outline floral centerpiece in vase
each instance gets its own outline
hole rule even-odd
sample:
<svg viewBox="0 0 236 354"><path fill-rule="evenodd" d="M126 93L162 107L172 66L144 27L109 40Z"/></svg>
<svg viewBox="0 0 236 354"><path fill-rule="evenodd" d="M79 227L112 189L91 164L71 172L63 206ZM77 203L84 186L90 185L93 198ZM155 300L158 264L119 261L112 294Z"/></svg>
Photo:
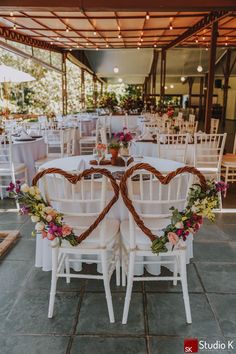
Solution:
<svg viewBox="0 0 236 354"><path fill-rule="evenodd" d="M93 154L96 159L98 159L99 163L102 159L104 159L107 149L107 145L106 144L98 143L93 151Z"/></svg>
<svg viewBox="0 0 236 354"><path fill-rule="evenodd" d="M115 134L115 138L117 138L120 145L120 154L123 155L129 155L129 149L130 143L133 139L133 137L131 133L130 133L126 127L124 127L123 130Z"/></svg>
<svg viewBox="0 0 236 354"><path fill-rule="evenodd" d="M117 158L119 153L120 147L120 143L118 142L111 142L108 146L109 152L112 156L111 161L112 164L115 164Z"/></svg>

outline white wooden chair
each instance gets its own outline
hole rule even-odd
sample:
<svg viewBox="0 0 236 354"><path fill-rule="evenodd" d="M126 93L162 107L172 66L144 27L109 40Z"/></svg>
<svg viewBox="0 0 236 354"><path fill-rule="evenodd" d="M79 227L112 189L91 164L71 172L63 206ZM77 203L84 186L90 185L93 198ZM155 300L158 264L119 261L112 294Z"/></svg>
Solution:
<svg viewBox="0 0 236 354"><path fill-rule="evenodd" d="M2 200L4 195L3 190L8 187L10 180L14 183L16 182L16 178L22 181L27 182L27 169L24 163L20 163L14 162L14 161L11 136L9 133L9 136L5 135L0 135L0 195Z"/></svg>
<svg viewBox="0 0 236 354"><path fill-rule="evenodd" d="M43 164L54 159L72 156L74 155L75 145L75 129L73 128L65 128L67 129L48 130L45 137L45 141L47 145L47 149L46 156L40 159L35 161L35 166L36 170L38 170L42 164Z"/></svg>
<svg viewBox="0 0 236 354"><path fill-rule="evenodd" d="M186 163L187 151L188 144L189 140L189 134L159 134L157 137L157 156L160 158L166 159L173 160L180 162Z"/></svg>
<svg viewBox="0 0 236 354"><path fill-rule="evenodd" d="M85 136L83 128L83 124L86 124L86 120L85 122L82 118L79 125L80 125L79 131L80 131L79 145L80 147L80 155L87 154L92 154L93 150L93 149L96 145L98 139L97 134L97 128L94 132L94 130L88 132Z"/></svg>
<svg viewBox="0 0 236 354"><path fill-rule="evenodd" d="M195 120L195 115L193 114L189 114L189 122L193 124L194 124Z"/></svg>
<svg viewBox="0 0 236 354"><path fill-rule="evenodd" d="M221 164L227 135L227 133L221 134L208 134L202 133L204 134L194 134L194 166L198 169L205 175L209 177L213 177L216 181L220 181Z"/></svg>
<svg viewBox="0 0 236 354"><path fill-rule="evenodd" d="M104 285L110 322L114 322L114 316L110 286L110 279L115 269L117 285L119 285L120 279L119 221L115 219L108 219L107 214L101 223L94 229L90 235L77 246L71 246L68 241L63 240L61 245L57 247L52 247L52 274L48 317L52 319L53 313L57 282L58 278L65 278L68 284L72 278L91 279L98 279L103 281ZM68 182L63 176L54 173L43 177L41 184L44 189L43 193L52 206L59 212L64 213L64 220L68 225L72 227L76 235L79 236L91 225L103 210L107 203L107 197L106 193L110 183L107 177L103 176L97 179L93 171L90 178L83 178L75 185ZM77 271L82 270L82 263L95 263L99 268L99 275L92 272L81 273L77 272L71 273L71 270L77 262ZM82 173L86 175L87 169Z"/></svg>
<svg viewBox="0 0 236 354"><path fill-rule="evenodd" d="M106 145L108 144L107 137L106 129L104 127L100 129L100 131L101 143Z"/></svg>
<svg viewBox="0 0 236 354"><path fill-rule="evenodd" d="M224 155L223 154L221 169L221 175L225 183L231 183L236 182L236 135L235 135L233 151L232 153L228 153Z"/></svg>
<svg viewBox="0 0 236 354"><path fill-rule="evenodd" d="M192 323L189 300L186 270L186 249L184 245L171 251L171 245L167 243L168 252L164 253L154 254L151 249L151 241L141 230L136 224L131 213L129 211L129 219L121 222L120 228L121 232L122 254L122 285L125 286L127 276L127 284L122 323L126 324L127 322L133 284L134 281L173 281L173 285L177 285L177 281L181 281L186 315L187 323ZM128 195L132 202L134 207L146 226L158 237L162 235L162 229L170 223L170 207L174 206L180 210L184 208L189 188L191 184L191 175L185 174L179 175L171 180L168 185L163 185L157 180L155 176L145 170L135 171L127 180ZM156 267L165 266L172 267L173 271L173 275L169 276L154 276L140 275L145 271L140 271L139 275L135 275L135 268L141 265L144 267ZM136 180L131 180L134 175Z"/></svg>
<svg viewBox="0 0 236 354"><path fill-rule="evenodd" d="M210 133L212 134L216 134L218 133L219 125L219 119L213 118L211 118L211 124Z"/></svg>

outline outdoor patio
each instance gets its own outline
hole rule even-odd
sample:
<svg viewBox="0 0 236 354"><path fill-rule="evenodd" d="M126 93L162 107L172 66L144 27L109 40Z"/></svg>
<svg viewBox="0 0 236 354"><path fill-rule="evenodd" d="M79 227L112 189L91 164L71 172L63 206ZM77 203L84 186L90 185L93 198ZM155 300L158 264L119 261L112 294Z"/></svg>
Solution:
<svg viewBox="0 0 236 354"><path fill-rule="evenodd" d="M216 224L206 223L195 237L193 259L188 267L189 290L193 321L191 325L186 326L181 289L179 285L175 287L170 284L150 282L136 284L132 297L128 325L122 325L121 320L124 301L125 288L115 286L114 279L112 281L112 291L116 324L109 324L102 282L73 279L70 285L60 279L57 292L54 319L47 319L47 312L51 272L44 272L40 269L34 268L35 239L30 235L34 225L24 216L20 216L12 210L14 206L13 200L3 200L0 205L0 209L6 213L0 213L0 230L19 229L22 237L1 262L0 273L1 290L0 295L0 341L2 354L31 354L35 353L60 354L114 354L145 354L182 354L184 338L206 339L209 343L217 341L235 340L236 324L235 316L236 310L236 223L235 214L228 213L216 216ZM217 350L213 353L228 353L225 351ZM229 353L236 353L236 348Z"/></svg>

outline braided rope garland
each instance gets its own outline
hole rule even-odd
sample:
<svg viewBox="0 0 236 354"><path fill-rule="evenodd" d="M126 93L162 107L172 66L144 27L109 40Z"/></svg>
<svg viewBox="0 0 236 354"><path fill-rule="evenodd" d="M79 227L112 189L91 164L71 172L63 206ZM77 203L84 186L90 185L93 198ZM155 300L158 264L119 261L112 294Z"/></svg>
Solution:
<svg viewBox="0 0 236 354"><path fill-rule="evenodd" d="M135 171L141 170L145 170L151 172L162 184L166 185L176 176L186 172L192 174L196 175L199 179L202 188L206 190L206 180L204 176L200 171L193 167L186 166L179 168L165 176L162 175L160 171L157 170L152 166L146 163L138 163L127 170L123 176L120 183L120 189L123 200L126 206L132 215L137 225L143 232L153 243L157 238L145 224L136 211L131 200L128 195L127 180Z"/></svg>
<svg viewBox="0 0 236 354"><path fill-rule="evenodd" d="M78 244L79 244L86 239L105 217L112 207L115 204L119 197L119 187L115 179L112 175L111 172L106 169L95 168L87 169L82 172L78 174L72 174L65 171L61 169L55 168L48 168L37 173L33 179L32 186L35 186L42 177L49 174L58 174L66 178L70 183L75 184L81 180L82 178L90 176L94 174L99 174L107 177L110 181L114 192L114 196L112 198L95 220L84 232L77 237Z"/></svg>

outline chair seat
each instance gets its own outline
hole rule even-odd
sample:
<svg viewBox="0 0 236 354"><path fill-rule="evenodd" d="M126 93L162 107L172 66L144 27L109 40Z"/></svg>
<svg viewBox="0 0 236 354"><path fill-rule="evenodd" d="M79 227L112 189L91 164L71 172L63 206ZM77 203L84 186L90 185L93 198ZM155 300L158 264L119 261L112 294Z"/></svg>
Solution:
<svg viewBox="0 0 236 354"><path fill-rule="evenodd" d="M120 223L119 220L113 219L106 219L105 222L106 223L105 228L105 242L107 247L112 246L112 245L116 239L116 237L119 231L119 227ZM98 226L81 244L76 247L80 248L100 248L100 240L99 235L100 227ZM90 223L86 218L87 222L85 225L84 220L84 218L73 216L65 216L64 219L65 222L72 227L79 226L84 226L84 230L78 230L78 232L74 231L78 235L84 231L85 231L87 227L86 226L91 224L94 219L94 218L90 220ZM77 248L70 245L66 240L64 243L63 241L61 247L64 248L71 248L75 249Z"/></svg>
<svg viewBox="0 0 236 354"><path fill-rule="evenodd" d="M0 175L5 174L10 174L12 171L10 164L6 162L7 163L1 163L0 166ZM14 171L16 172L20 172L25 170L26 168L25 164L23 163L14 163Z"/></svg>
<svg viewBox="0 0 236 354"><path fill-rule="evenodd" d="M205 167L196 167L199 171L205 173L203 172L208 173L216 173L218 172L218 168L217 167L213 167L209 166L210 167L205 166L207 167L203 166Z"/></svg>
<svg viewBox="0 0 236 354"><path fill-rule="evenodd" d="M80 138L80 142L91 142L89 141L93 142L96 142L96 136L92 137L94 136L84 136Z"/></svg>
<svg viewBox="0 0 236 354"><path fill-rule="evenodd" d="M222 162L222 166L236 166L236 154L227 154L223 156Z"/></svg>
<svg viewBox="0 0 236 354"><path fill-rule="evenodd" d="M135 231L136 239L136 243L138 250L152 251L151 250L151 244L152 244L150 240L140 229L136 228ZM130 237L129 224L129 220L123 220L120 225L121 238L123 243L128 250L130 247ZM159 220L158 221L158 225L155 221L155 226L159 228L161 230L167 226L170 222L170 220L168 219L161 219ZM159 231L158 233L160 237L161 235L161 231ZM153 231L154 236L155 235L155 231ZM151 226L149 223L149 227Z"/></svg>

